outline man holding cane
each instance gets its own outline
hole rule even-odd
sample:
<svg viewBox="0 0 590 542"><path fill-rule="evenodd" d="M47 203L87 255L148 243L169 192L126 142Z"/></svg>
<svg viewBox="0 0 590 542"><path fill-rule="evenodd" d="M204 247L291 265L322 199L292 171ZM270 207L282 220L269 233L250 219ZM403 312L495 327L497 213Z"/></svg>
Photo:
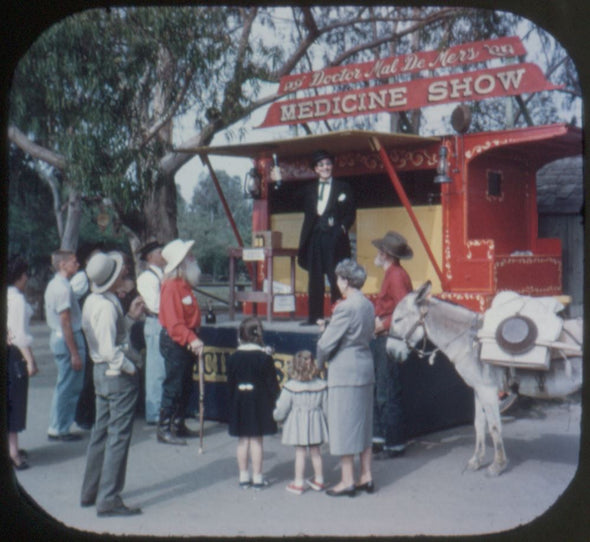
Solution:
<svg viewBox="0 0 590 542"><path fill-rule="evenodd" d="M160 415L158 424L157 437L159 442L176 445L186 445L185 438L196 437L199 433L189 429L184 422L191 390L193 366L196 358L202 351L204 345L197 334L201 321L201 312L192 288L198 285L200 274L200 269L194 257L190 252L194 242L175 239L163 248L162 255L166 261L160 299L159 321L163 327L160 338L160 351L165 360L166 376L163 383Z"/></svg>

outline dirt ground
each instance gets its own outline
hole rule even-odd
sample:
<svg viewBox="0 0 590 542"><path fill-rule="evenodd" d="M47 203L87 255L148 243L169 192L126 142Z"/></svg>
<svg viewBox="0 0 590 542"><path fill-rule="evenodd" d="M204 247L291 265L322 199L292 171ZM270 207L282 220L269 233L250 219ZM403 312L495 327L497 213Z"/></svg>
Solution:
<svg viewBox="0 0 590 542"><path fill-rule="evenodd" d="M373 475L377 489L373 495L360 494L353 498L333 498L309 490L299 497L284 491L293 474L293 450L280 444L280 435L265 438L264 470L272 485L261 491L238 489L234 439L228 436L225 424L206 421L204 453L198 454L198 438L183 448L156 443L155 429L136 418L123 498L127 504L142 507L143 515L125 518L98 518L94 508L80 508L79 499L88 433L77 443L51 443L46 436L49 407L55 379L55 367L48 349L47 330L43 324L33 326L40 373L30 382L27 430L20 434L20 446L28 451L31 468L16 473L16 483L34 502L30 505L18 496L8 465L3 480L2 526L7 540L86 539L88 534L137 535L142 541L148 537L333 537L412 537L425 534L430 539L458 535L497 540L493 533L502 533L499 539L568 541L589 540L588 446L582 430L582 394L561 401L535 401L523 399L503 420L504 441L510 463L507 471L497 478L487 478L485 469L473 473L464 469L473 452L474 435L472 426L462 426L414 438L403 457L374 462ZM337 482L339 462L324 449L325 477L329 483ZM487 458L491 461L491 442L488 438ZM196 428L197 420L188 420Z"/></svg>

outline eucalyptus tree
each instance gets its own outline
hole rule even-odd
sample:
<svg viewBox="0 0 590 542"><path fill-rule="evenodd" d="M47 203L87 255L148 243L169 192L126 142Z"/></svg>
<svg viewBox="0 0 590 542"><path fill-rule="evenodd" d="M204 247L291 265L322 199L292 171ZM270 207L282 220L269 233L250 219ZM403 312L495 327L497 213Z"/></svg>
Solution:
<svg viewBox="0 0 590 542"><path fill-rule="evenodd" d="M177 235L177 198L174 175L192 156L180 149L209 145L216 133L224 132L228 138L241 137L239 122L249 118L251 113L279 98L275 92L277 82L287 74L430 48L451 46L459 43L514 33L519 20L512 15L455 7L419 8L386 6L254 7L239 6L130 8L87 11L65 19L40 36L20 62L15 73L11 98L9 140L39 161L39 171L52 188L57 218L66 208L69 212L59 229L63 247L76 245L76 218L81 202L100 205L111 212L114 220L128 234L133 247L146 238L156 236L163 242ZM421 111L401 116L399 129L418 133L421 129ZM312 127L316 130L331 129L342 125L369 126L374 119L355 118ZM194 135L186 136L178 131L178 120L189 113L195 118ZM555 60L562 74L565 64ZM566 56L555 47L557 58Z"/></svg>
<svg viewBox="0 0 590 542"><path fill-rule="evenodd" d="M222 204L215 188L208 177L203 172L188 204L180 197L178 216L178 226L181 237L185 238L194 239L200 266L203 272L218 278L222 275L227 275L228 269L228 261L227 246L238 246L231 230L227 225L227 218ZM232 211L233 217L242 239L246 240L250 238L252 222L251 218L252 206L252 200L244 198L241 185L241 180L222 171L217 176L227 202Z"/></svg>
<svg viewBox="0 0 590 542"><path fill-rule="evenodd" d="M35 42L19 64L14 78L11 98L9 138L26 152L50 166L44 176L52 186L57 209L61 211L60 198L69 198L67 223L75 223L78 207L71 204L83 194L86 201L111 206L117 221L139 239L158 232L167 239L175 235L176 204L174 179L158 163L172 149L172 123L175 115L181 115L206 95L206 86L216 84L214 65L220 61L226 47L215 30L226 22L223 10L162 8L161 9L95 10L75 15L53 26ZM64 226L60 232L63 247L75 246L75 231Z"/></svg>

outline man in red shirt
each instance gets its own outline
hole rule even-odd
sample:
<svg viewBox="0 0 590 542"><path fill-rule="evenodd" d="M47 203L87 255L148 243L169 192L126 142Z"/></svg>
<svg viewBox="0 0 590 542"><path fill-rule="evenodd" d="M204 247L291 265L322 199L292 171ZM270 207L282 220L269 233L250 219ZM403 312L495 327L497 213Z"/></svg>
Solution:
<svg viewBox="0 0 590 542"><path fill-rule="evenodd" d="M373 450L377 458L396 457L404 453L406 445L405 424L401 396L401 387L398 361L388 358L386 347L387 338L393 312L398 303L413 289L409 275L400 264L400 260L412 258L413 252L402 235L390 230L383 238L372 241L378 252L374 263L385 270L383 282L375 303L375 330L376 338L372 346L375 365L375 385Z"/></svg>
<svg viewBox="0 0 590 542"><path fill-rule="evenodd" d="M197 335L201 322L201 313L193 289L199 282L200 270L194 256L189 252L195 242L177 239L167 244L162 250L162 255L166 262L160 296L159 320L163 328L160 337L160 351L165 361L166 374L162 387L162 398L157 433L158 442L186 445L185 438L198 436L198 432L190 430L185 423L185 417L192 384L192 375L195 359L202 351L204 345Z"/></svg>

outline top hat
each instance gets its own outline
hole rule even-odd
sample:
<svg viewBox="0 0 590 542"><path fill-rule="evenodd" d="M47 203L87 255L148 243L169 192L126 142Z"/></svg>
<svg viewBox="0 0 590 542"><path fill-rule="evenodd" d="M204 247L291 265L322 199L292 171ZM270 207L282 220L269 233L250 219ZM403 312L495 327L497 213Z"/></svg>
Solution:
<svg viewBox="0 0 590 542"><path fill-rule="evenodd" d="M165 273L169 273L175 269L184 259L195 242L194 240L186 241L179 239L175 239L167 244L162 250L162 257L166 260L167 264L164 270Z"/></svg>
<svg viewBox="0 0 590 542"><path fill-rule="evenodd" d="M140 258L145 261L146 260L149 253L158 248L160 248L164 246L156 240L147 243L142 247L139 249L138 253L140 254Z"/></svg>
<svg viewBox="0 0 590 542"><path fill-rule="evenodd" d="M311 166L314 170L317 164L317 163L321 161L321 160L328 159L332 161L333 163L333 156L328 152L324 150L316 150L312 155L311 162Z"/></svg>
<svg viewBox="0 0 590 542"><path fill-rule="evenodd" d="M102 293L106 291L112 286L119 276L124 264L124 260L122 254L118 252L111 252L107 253L99 252L91 257L86 268L86 272L91 282L91 291L97 293Z"/></svg>
<svg viewBox="0 0 590 542"><path fill-rule="evenodd" d="M394 231L390 231L381 239L372 240L372 244L381 251L390 256L400 259L409 259L413 257L413 252L407 243L406 239L400 234Z"/></svg>

